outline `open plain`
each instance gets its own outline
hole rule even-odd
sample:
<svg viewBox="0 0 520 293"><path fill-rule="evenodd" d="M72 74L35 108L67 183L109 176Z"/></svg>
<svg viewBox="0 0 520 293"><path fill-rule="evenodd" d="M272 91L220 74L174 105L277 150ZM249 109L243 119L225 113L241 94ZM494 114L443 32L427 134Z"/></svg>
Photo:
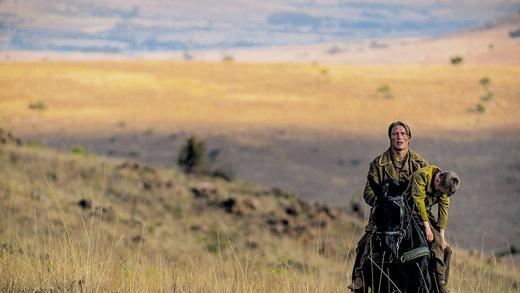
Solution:
<svg viewBox="0 0 520 293"><path fill-rule="evenodd" d="M0 124L20 135L24 140L66 150L79 145L96 154L132 159L163 167L175 167L177 153L184 138L192 132L205 139L209 149L214 149L223 154L238 178L270 186L279 186L296 193L299 197L329 203L349 209L353 201L358 200L370 160L387 148L386 127L393 120L407 121L413 128L412 147L432 163L459 173L463 180L462 190L453 200L448 229L449 239L461 246L487 252L501 250L520 241L517 197L519 193L520 159L519 149L520 71L519 66L497 65L416 65L381 66L298 64L261 64L226 62L139 61L56 62L5 62L0 65Z"/></svg>

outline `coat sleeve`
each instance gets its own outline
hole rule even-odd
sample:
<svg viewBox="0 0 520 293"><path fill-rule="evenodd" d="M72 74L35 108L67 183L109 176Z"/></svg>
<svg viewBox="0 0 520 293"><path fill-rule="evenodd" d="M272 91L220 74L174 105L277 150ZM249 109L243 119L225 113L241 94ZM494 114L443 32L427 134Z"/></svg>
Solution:
<svg viewBox="0 0 520 293"><path fill-rule="evenodd" d="M363 193L363 197L365 201L368 205L372 207L375 205L376 199L376 190L374 190L380 182L379 174L376 167L374 162L373 161L370 165L368 173L364 191Z"/></svg>
<svg viewBox="0 0 520 293"><path fill-rule="evenodd" d="M426 189L427 181L424 174L419 172L412 175L411 185L411 193L420 216L423 221L428 221L428 215L426 209L425 203L426 199Z"/></svg>
<svg viewBox="0 0 520 293"><path fill-rule="evenodd" d="M446 229L448 217L448 209L450 204L448 195L443 195L439 197L438 202L438 225L440 229Z"/></svg>

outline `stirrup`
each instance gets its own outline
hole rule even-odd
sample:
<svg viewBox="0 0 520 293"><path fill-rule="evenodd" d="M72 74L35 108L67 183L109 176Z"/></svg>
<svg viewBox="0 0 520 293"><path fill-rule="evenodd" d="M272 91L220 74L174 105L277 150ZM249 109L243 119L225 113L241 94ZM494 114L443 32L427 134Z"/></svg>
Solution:
<svg viewBox="0 0 520 293"><path fill-rule="evenodd" d="M447 287L447 282L445 280L441 279L439 280L437 280L437 288L439 293L449 293L449 291Z"/></svg>

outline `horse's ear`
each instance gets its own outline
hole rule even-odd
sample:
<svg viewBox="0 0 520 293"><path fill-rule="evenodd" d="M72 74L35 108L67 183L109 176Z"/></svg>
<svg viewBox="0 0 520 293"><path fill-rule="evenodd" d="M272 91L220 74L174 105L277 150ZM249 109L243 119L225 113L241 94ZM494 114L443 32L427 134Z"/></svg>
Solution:
<svg viewBox="0 0 520 293"><path fill-rule="evenodd" d="M383 192L382 186L376 182L374 176L368 176L367 178L368 182L374 193L376 197L376 198L382 196Z"/></svg>

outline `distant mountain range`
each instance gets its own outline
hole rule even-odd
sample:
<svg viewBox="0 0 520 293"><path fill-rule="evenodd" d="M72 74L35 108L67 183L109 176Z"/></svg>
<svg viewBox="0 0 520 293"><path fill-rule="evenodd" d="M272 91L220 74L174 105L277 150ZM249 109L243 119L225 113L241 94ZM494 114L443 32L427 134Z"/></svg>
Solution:
<svg viewBox="0 0 520 293"><path fill-rule="evenodd" d="M5 0L0 2L0 50L40 50L94 52L162 51L248 47L259 47L341 41L347 41L351 39L412 36L434 36L461 29L484 25L495 20L517 14L520 8L520 1L491 1L473 0L436 1L428 0L419 2L404 0L383 1L379 0L355 1L278 1L228 0L218 1L204 0L191 2L160 0L147 1L81 0L66 1L62 0Z"/></svg>

